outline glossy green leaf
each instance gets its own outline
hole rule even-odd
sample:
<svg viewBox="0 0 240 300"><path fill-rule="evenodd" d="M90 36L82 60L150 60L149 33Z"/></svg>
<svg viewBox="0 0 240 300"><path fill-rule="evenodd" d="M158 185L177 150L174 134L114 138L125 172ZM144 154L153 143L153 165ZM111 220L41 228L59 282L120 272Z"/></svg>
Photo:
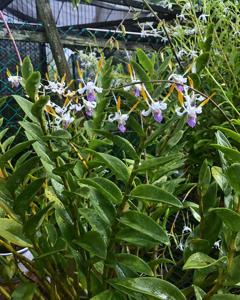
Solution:
<svg viewBox="0 0 240 300"><path fill-rule="evenodd" d="M94 151L90 149L83 149L87 152L91 154L100 159L102 163L110 169L114 174L115 175L125 183L128 181L129 177L129 172L125 164L119 159L118 158L106 153L102 153Z"/></svg>
<svg viewBox="0 0 240 300"><path fill-rule="evenodd" d="M139 278L135 278L120 280L111 280L110 283L113 287L127 294L139 293L148 296L152 297L153 299L157 299L161 300L165 299L174 300L186 300L185 296L182 293L177 287L167 281L156 278L141 277Z"/></svg>
<svg viewBox="0 0 240 300"><path fill-rule="evenodd" d="M35 101L38 93L39 87L40 89L41 74L38 70L37 72L33 72L28 78L25 83L25 88L26 92L30 98L31 100Z"/></svg>
<svg viewBox="0 0 240 300"><path fill-rule="evenodd" d="M94 130L98 133L102 135L113 142L113 143L123 151L125 152L126 156L136 160L137 158L138 160L138 156L134 148L130 142L126 139L117 135L114 135L108 132L101 130Z"/></svg>
<svg viewBox="0 0 240 300"><path fill-rule="evenodd" d="M204 161L200 169L199 176L198 184L198 188L202 196L205 195L209 187L211 180L211 175L210 168L209 168L207 160L204 160Z"/></svg>
<svg viewBox="0 0 240 300"><path fill-rule="evenodd" d="M31 62L31 60L29 56L28 56L24 58L23 61L21 68L21 74L24 79L27 80L31 74L32 74L34 70L33 71L33 66Z"/></svg>
<svg viewBox="0 0 240 300"><path fill-rule="evenodd" d="M212 146L216 148L225 154L223 155L232 162L240 162L240 152L237 150L231 148L216 144L212 144Z"/></svg>
<svg viewBox="0 0 240 300"><path fill-rule="evenodd" d="M26 239L23 233L23 229L22 225L18 223L12 219L4 218L0 218L0 237L1 237L5 239L9 242L13 243L15 245L23 247L31 247L31 243Z"/></svg>
<svg viewBox="0 0 240 300"><path fill-rule="evenodd" d="M217 128L223 132L229 137L239 143L240 143L240 134L230 129L218 126Z"/></svg>
<svg viewBox="0 0 240 300"><path fill-rule="evenodd" d="M153 86L151 82L150 83L150 78L144 70L139 64L134 61L131 61L131 63L136 73L138 78L143 82L149 92L152 92L153 90Z"/></svg>
<svg viewBox="0 0 240 300"><path fill-rule="evenodd" d="M220 187L222 191L225 191L227 187L228 183L227 184L227 180L224 173L223 172L222 168L215 166L211 168L212 175L213 177Z"/></svg>
<svg viewBox="0 0 240 300"><path fill-rule="evenodd" d="M27 148L35 142L36 141L28 141L20 143L13 147L2 155L0 157L0 165L3 166L7 161L12 159L13 158L18 154Z"/></svg>
<svg viewBox="0 0 240 300"><path fill-rule="evenodd" d="M18 95L13 95L14 98L19 106L23 111L27 117L33 121L37 122L37 121L36 117L32 114L31 109L32 111L33 104L32 102Z"/></svg>
<svg viewBox="0 0 240 300"><path fill-rule="evenodd" d="M14 208L17 214L23 215L28 209L30 204L37 193L41 188L45 180L45 178L41 178L37 179L28 185L23 191L23 192L18 195L15 201Z"/></svg>
<svg viewBox="0 0 240 300"><path fill-rule="evenodd" d="M120 218L120 222L126 226L131 228L139 232L148 236L152 239L159 242L160 243L169 244L169 239L167 234L165 230L157 223L150 217L142 213L135 211L131 211L124 213L122 217Z"/></svg>
<svg viewBox="0 0 240 300"><path fill-rule="evenodd" d="M30 174L33 169L37 166L39 162L39 158L37 157L32 157L23 163L12 175L8 177L7 181L7 185L10 191L14 191L23 181L25 177L26 176Z"/></svg>
<svg viewBox="0 0 240 300"><path fill-rule="evenodd" d="M53 208L53 203L49 203L46 207L42 209L36 214L28 219L24 224L24 225L23 229L27 236L31 236L35 234L41 226L44 221L46 217Z"/></svg>
<svg viewBox="0 0 240 300"><path fill-rule="evenodd" d="M180 208L183 208L182 204L176 197L169 193L154 185L146 184L141 184L143 185L139 185L131 192L131 196L135 198L141 199L146 201L150 201L163 203Z"/></svg>
<svg viewBox="0 0 240 300"><path fill-rule="evenodd" d="M109 200L114 204L121 203L122 199L122 194L120 189L111 181L105 178L95 177L96 178L84 179L80 179L79 182L89 186L91 186L95 188L101 193Z"/></svg>
<svg viewBox="0 0 240 300"><path fill-rule="evenodd" d="M199 74L206 66L208 62L210 55L209 57L209 52L206 52L202 54L196 59L196 72Z"/></svg>
<svg viewBox="0 0 240 300"><path fill-rule="evenodd" d="M239 295L227 294L216 294L218 295L213 295L211 298L211 300L240 300L240 296Z"/></svg>
<svg viewBox="0 0 240 300"><path fill-rule="evenodd" d="M147 263L144 260L137 256L131 254L125 253L119 253L121 254L116 254L115 257L118 263L130 269L134 272L142 273L149 276L153 276L153 273L151 269Z"/></svg>
<svg viewBox="0 0 240 300"><path fill-rule="evenodd" d="M126 299L125 295L122 294L117 291L113 290L107 290L103 292L100 292L102 293L96 295L89 300L126 300Z"/></svg>
<svg viewBox="0 0 240 300"><path fill-rule="evenodd" d="M11 299L14 300L32 300L34 296L35 291L37 287L35 283L33 283L25 282L15 288L11 296Z"/></svg>
<svg viewBox="0 0 240 300"><path fill-rule="evenodd" d="M216 208L210 210L218 215L218 216L226 226L230 229L235 232L238 232L240 227L240 214L230 209L226 208Z"/></svg>
<svg viewBox="0 0 240 300"><path fill-rule="evenodd" d="M47 95L45 96L41 95L43 96L40 96L38 100L33 104L32 109L31 111L33 115L39 119L40 117L41 119L42 113L43 111L45 106L48 102L50 98L51 97Z"/></svg>
<svg viewBox="0 0 240 300"><path fill-rule="evenodd" d="M84 249L89 252L93 255L99 257L103 259L105 259L107 254L107 247L105 242L102 236L99 232L93 231L89 231L82 237L79 240L75 241L75 243Z"/></svg>
<svg viewBox="0 0 240 300"><path fill-rule="evenodd" d="M150 59L144 52L141 48L138 48L136 52L138 59L140 63L146 71L150 74L152 74L154 70L154 67L151 60Z"/></svg>
<svg viewBox="0 0 240 300"><path fill-rule="evenodd" d="M160 157L149 159L142 161L141 162L137 170L138 171L144 171L153 169L157 169L157 168L166 164L174 160L180 159L183 157L180 155L173 154L175 155L169 155L164 157Z"/></svg>
<svg viewBox="0 0 240 300"><path fill-rule="evenodd" d="M226 171L226 175L229 183L234 190L237 194L240 194L240 164L238 163L234 163L236 164L232 164Z"/></svg>
<svg viewBox="0 0 240 300"><path fill-rule="evenodd" d="M131 228L125 227L127 228L122 228L115 236L116 239L119 240L127 242L129 244L134 245L139 247L152 248L156 245L159 245L159 241L157 241L149 236L149 234L147 235L137 230L135 230Z"/></svg>
<svg viewBox="0 0 240 300"><path fill-rule="evenodd" d="M217 264L222 261L226 261L227 257L222 257L218 260L216 260L205 254L205 253L198 252L193 254L187 259L187 260L183 267L184 270L191 269L201 269L209 267Z"/></svg>

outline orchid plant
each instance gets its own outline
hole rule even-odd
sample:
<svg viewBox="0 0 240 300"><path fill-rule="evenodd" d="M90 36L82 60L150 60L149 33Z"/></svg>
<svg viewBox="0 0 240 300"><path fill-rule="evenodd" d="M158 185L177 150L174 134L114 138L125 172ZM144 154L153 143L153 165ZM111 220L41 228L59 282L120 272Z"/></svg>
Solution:
<svg viewBox="0 0 240 300"><path fill-rule="evenodd" d="M238 168L239 153L222 132L238 143L239 139L237 132L222 127L216 136L217 143L213 146L219 150L222 168L215 166L211 168L206 160L197 169L197 179L192 176L190 153L186 137L193 137L201 132L206 111L217 108L210 85L203 86L202 81L208 82L209 78L198 76L200 50L193 47L192 38L211 17L209 11L204 10L192 27L176 28L183 30L190 42L174 56L171 45L159 53L146 53L139 48L132 56L127 56L120 68L99 54L90 56L94 66L88 73L87 54L79 53L85 60L77 65L78 79L70 82L58 77L42 79L40 73L34 70L29 58L25 58L21 67L21 74L11 75L8 71L9 83L15 87L22 86L26 97L14 94L14 98L25 114L20 126L25 135L26 141L14 144L14 137L6 138L6 129L0 132L0 206L3 212L0 218L0 245L13 254L12 259L0 258L3 271L0 279L8 282L15 276L20 282L13 292L0 283L0 292L8 299L71 299L115 299L128 300L163 299L184 300L233 299L231 293L239 286L239 200ZM189 20L193 11L193 3L181 0L182 8L176 22ZM32 254L31 258L24 257L16 251L15 244L19 247L28 247ZM175 6L173 2L162 1L162 5L170 9ZM184 68L177 63L176 57L184 62ZM19 262L26 268L24 274L19 267ZM176 37L170 24L169 33ZM179 43L177 38L173 42L173 47ZM240 125L237 118L234 125Z"/></svg>

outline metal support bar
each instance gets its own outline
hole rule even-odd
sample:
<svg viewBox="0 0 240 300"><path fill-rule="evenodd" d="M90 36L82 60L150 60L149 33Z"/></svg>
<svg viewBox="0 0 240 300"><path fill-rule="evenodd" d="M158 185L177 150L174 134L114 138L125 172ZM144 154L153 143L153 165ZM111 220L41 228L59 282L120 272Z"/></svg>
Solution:
<svg viewBox="0 0 240 300"><path fill-rule="evenodd" d="M96 38L94 39L86 37L81 37L74 35L68 35L60 34L60 40L63 45L72 49L75 49L83 47L88 47L111 48L111 45L106 45L106 39L100 38ZM42 43L48 43L48 40L44 32L39 32L27 30L23 30L11 29L13 36L16 41L24 41ZM123 50L125 49L132 50L136 50L137 48L141 48L147 50L153 50L152 46L146 43L130 42L118 41L119 49ZM6 40L10 40L10 37L5 29L0 29L0 39Z"/></svg>

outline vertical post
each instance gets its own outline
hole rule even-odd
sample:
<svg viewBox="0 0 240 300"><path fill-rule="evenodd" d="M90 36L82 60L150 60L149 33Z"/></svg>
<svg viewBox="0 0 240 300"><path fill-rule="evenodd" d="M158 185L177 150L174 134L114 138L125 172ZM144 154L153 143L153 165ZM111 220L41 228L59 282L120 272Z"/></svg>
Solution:
<svg viewBox="0 0 240 300"><path fill-rule="evenodd" d="M57 68L59 74L61 78L62 77L66 74L66 78L69 82L71 79L71 75L70 71L64 52L62 44L60 38L58 30L56 26L49 1L50 0L36 0L37 11L38 13L39 18L42 23L44 27L46 36L50 46Z"/></svg>

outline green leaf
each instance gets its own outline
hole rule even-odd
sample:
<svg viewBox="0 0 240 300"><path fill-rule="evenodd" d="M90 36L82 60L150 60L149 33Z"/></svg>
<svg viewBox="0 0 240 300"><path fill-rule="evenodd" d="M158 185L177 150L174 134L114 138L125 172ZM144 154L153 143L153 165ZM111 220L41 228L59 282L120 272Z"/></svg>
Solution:
<svg viewBox="0 0 240 300"><path fill-rule="evenodd" d="M126 228L121 228L119 232L116 234L115 238L118 240L124 241L128 243L129 244L134 245L139 247L152 248L156 245L159 245L159 242L152 238L150 236L140 232L131 228Z"/></svg>
<svg viewBox="0 0 240 300"><path fill-rule="evenodd" d="M4 218L0 218L0 236L9 242L13 243L15 245L22 247L30 247L32 246L28 240L25 237L23 233L23 229L22 225L12 219Z"/></svg>
<svg viewBox="0 0 240 300"><path fill-rule="evenodd" d="M90 225L92 227L93 231L96 231L103 235L105 237L109 234L110 228L108 224L102 219L94 209L85 208L81 208L80 207L79 212L87 221Z"/></svg>
<svg viewBox="0 0 240 300"><path fill-rule="evenodd" d="M96 295L89 300L126 300L125 296L121 294L117 291L111 290L107 290L103 292L100 292L102 293Z"/></svg>
<svg viewBox="0 0 240 300"><path fill-rule="evenodd" d="M94 131L102 135L113 142L116 146L117 146L122 150L124 151L126 155L135 160L139 159L138 158L138 156L134 148L130 142L128 140L117 135L114 135L108 132L101 130L96 130Z"/></svg>
<svg viewBox="0 0 240 300"><path fill-rule="evenodd" d="M32 74L34 70L33 71L33 66L31 62L31 60L29 56L28 56L24 58L23 61L21 68L21 74L24 79L27 80L31 74Z"/></svg>
<svg viewBox="0 0 240 300"><path fill-rule="evenodd" d="M240 296L231 294L216 294L218 295L213 295L211 298L211 300L240 300Z"/></svg>
<svg viewBox="0 0 240 300"><path fill-rule="evenodd" d="M215 180L218 184L222 190L223 191L225 191L227 187L227 184L228 186L227 180L224 174L223 173L222 168L215 166L213 166L211 170L212 171L212 175Z"/></svg>
<svg viewBox="0 0 240 300"><path fill-rule="evenodd" d="M99 257L103 259L105 259L107 254L107 247L105 242L102 236L99 232L93 231L89 231L79 240L75 241L76 244L80 246L84 249L89 252L93 255Z"/></svg>
<svg viewBox="0 0 240 300"><path fill-rule="evenodd" d="M230 148L220 145L216 144L212 144L212 146L216 148L222 152L224 153L225 157L229 160L234 163L235 162L240 162L240 152L234 149Z"/></svg>
<svg viewBox="0 0 240 300"><path fill-rule="evenodd" d="M115 257L118 263L128 268L134 272L142 273L148 275L148 276L152 276L154 275L151 269L147 263L144 260L137 256L131 254L125 253L119 253L121 254L116 254Z"/></svg>
<svg viewBox="0 0 240 300"><path fill-rule="evenodd" d="M237 194L240 194L240 164L238 163L236 163L232 165L226 170L226 175L229 183L234 190Z"/></svg>
<svg viewBox="0 0 240 300"><path fill-rule="evenodd" d="M13 147L2 155L0 157L0 166L3 166L7 161L12 159L13 158L18 154L27 148L35 142L36 141L28 141L20 143Z"/></svg>
<svg viewBox="0 0 240 300"><path fill-rule="evenodd" d="M26 81L25 86L26 93L27 93L31 100L35 101L37 96L40 85L41 79L41 75L39 71L35 72L33 72L28 78Z"/></svg>
<svg viewBox="0 0 240 300"><path fill-rule="evenodd" d="M216 260L205 254L200 252L199 252L192 254L187 260L183 267L183 270L194 269L201 269L209 267L217 264L221 261L223 261L227 260L227 257L224 256L217 260Z"/></svg>
<svg viewBox="0 0 240 300"><path fill-rule="evenodd" d="M146 201L150 201L163 203L180 208L183 208L182 204L176 197L169 193L154 185L146 184L140 184L142 185L138 185L134 190L133 189L130 195L135 198L141 199Z"/></svg>
<svg viewBox="0 0 240 300"><path fill-rule="evenodd" d="M41 118L45 105L47 104L50 98L51 97L47 95L45 96L41 95L43 96L40 96L38 100L33 104L32 109L31 111L33 115L39 119L40 118Z"/></svg>
<svg viewBox="0 0 240 300"><path fill-rule="evenodd" d="M182 293L177 287L167 281L156 278L141 277L139 278L135 278L120 280L113 280L109 281L112 286L117 289L127 294L131 295L135 293L139 293L148 296L153 297L153 299L157 299L161 300L165 299L174 300L186 300L185 296Z"/></svg>
<svg viewBox="0 0 240 300"><path fill-rule="evenodd" d="M91 186L95 188L107 198L111 202L115 204L121 203L122 199L122 194L120 189L111 181L105 178L101 178L97 177L96 178L84 179L80 179L79 182L89 186Z"/></svg>
<svg viewBox="0 0 240 300"><path fill-rule="evenodd" d="M157 223L150 217L142 213L135 211L129 211L125 213L124 213L122 217L120 218L120 222L126 226L131 228L139 232L148 236L152 239L159 242L159 243L163 243L169 245L169 239L167 234L165 230Z"/></svg>
<svg viewBox="0 0 240 300"><path fill-rule="evenodd" d="M36 285L35 283L22 283L21 285L16 287L14 290L14 291L11 296L11 299L14 300L32 300L37 286Z"/></svg>
<svg viewBox="0 0 240 300"><path fill-rule="evenodd" d="M36 117L32 114L31 109L32 111L33 104L32 102L18 95L13 95L14 99L15 99L19 106L23 111L28 118L35 122L37 122L37 121Z"/></svg>
<svg viewBox="0 0 240 300"><path fill-rule="evenodd" d="M141 81L143 82L149 92L152 92L153 90L153 86L151 82L150 83L150 79L149 77L142 67L137 63L135 61L131 61L131 63L136 73L140 80Z"/></svg>
<svg viewBox="0 0 240 300"><path fill-rule="evenodd" d="M199 176L198 184L198 188L202 196L205 195L209 187L211 180L211 175L210 168L209 168L207 160L204 160L204 161L200 169Z"/></svg>
<svg viewBox="0 0 240 300"><path fill-rule="evenodd" d="M2 139L9 129L10 128L5 128L4 130L0 131L0 142Z"/></svg>
<svg viewBox="0 0 240 300"><path fill-rule="evenodd" d="M129 172L125 164L119 159L109 154L97 152L90 149L85 149L83 150L95 156L100 159L102 163L110 169L114 174L115 175L125 183L127 183L127 182L129 178Z"/></svg>
<svg viewBox="0 0 240 300"><path fill-rule="evenodd" d="M233 285L240 282L240 271L239 273L240 265L240 255L234 257L231 263L231 266L229 263L228 273L228 277L226 279L226 285Z"/></svg>
<svg viewBox="0 0 240 300"><path fill-rule="evenodd" d="M146 71L150 74L152 74L154 70L154 67L151 60L149 58L144 52L142 49L138 48L136 52L138 59L140 63Z"/></svg>
<svg viewBox="0 0 240 300"><path fill-rule="evenodd" d="M49 203L46 207L42 209L36 214L32 217L27 220L24 225L23 229L27 236L31 236L35 234L41 226L44 221L44 220L51 210L53 209L54 203Z"/></svg>
<svg viewBox="0 0 240 300"><path fill-rule="evenodd" d="M38 157L32 157L23 163L12 175L8 177L7 182L7 186L10 191L14 191L23 181L25 177L25 176L29 175L34 168L38 165L39 159Z"/></svg>
<svg viewBox="0 0 240 300"><path fill-rule="evenodd" d="M24 190L23 192L18 195L15 201L15 203L14 208L17 214L24 215L24 214L28 209L30 204L37 193L41 188L45 180L45 178L39 178L30 183Z"/></svg>
<svg viewBox="0 0 240 300"><path fill-rule="evenodd" d="M209 57L209 52L206 52L202 54L196 59L196 73L200 74L200 73L206 66L208 62L210 55Z"/></svg>
<svg viewBox="0 0 240 300"><path fill-rule="evenodd" d="M213 212L217 214L218 216L226 226L230 229L235 232L238 232L240 227L240 215L234 211L230 210L232 209L224 208L215 208L210 211Z"/></svg>
<svg viewBox="0 0 240 300"><path fill-rule="evenodd" d="M218 126L216 127L223 132L229 137L236 141L236 142L240 143L240 134L235 132L236 131L230 130L230 129Z"/></svg>
<svg viewBox="0 0 240 300"><path fill-rule="evenodd" d="M180 160L182 157L183 156L179 155L173 154L175 155L170 155L163 157L159 157L145 160L141 161L141 162L137 170L138 171L144 171L152 169L155 169L168 163L174 160Z"/></svg>

